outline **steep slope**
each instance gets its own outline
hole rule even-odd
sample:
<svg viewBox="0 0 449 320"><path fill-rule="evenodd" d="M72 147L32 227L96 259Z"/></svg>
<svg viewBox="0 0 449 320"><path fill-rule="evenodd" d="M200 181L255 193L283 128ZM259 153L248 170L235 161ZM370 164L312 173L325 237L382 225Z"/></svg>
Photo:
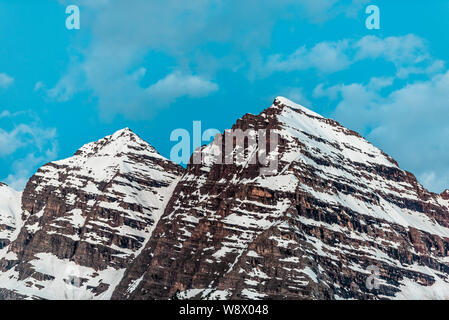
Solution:
<svg viewBox="0 0 449 320"><path fill-rule="evenodd" d="M270 156L279 160L276 169L270 174L261 174L261 165L245 161L233 164L217 164L216 150L224 147L223 136L201 150L205 160L202 164L190 164L175 190L147 246L132 263L114 292L112 299L362 299L385 298L449 298L449 197L433 194L424 189L411 173L401 170L395 161L354 132L280 96L269 109L256 116L249 114L238 120L233 129L260 129L279 134L279 143ZM380 273L376 281L366 281L371 279L371 268L378 268ZM253 156L258 151L245 144L244 149ZM234 145L233 154L240 147Z"/></svg>
<svg viewBox="0 0 449 320"><path fill-rule="evenodd" d="M40 168L29 181L23 193L21 217L25 222L16 240L12 242L5 257L0 262L2 271L0 275L0 295L4 298L85 299L108 299L125 269L144 247L162 213L164 208L183 169L162 157L149 145L128 129L123 129L110 136L84 146L71 158L50 163Z"/></svg>
<svg viewBox="0 0 449 320"><path fill-rule="evenodd" d="M0 257L6 253L7 247L11 241L15 240L22 226L21 211L21 193L14 190L4 184L0 183Z"/></svg>

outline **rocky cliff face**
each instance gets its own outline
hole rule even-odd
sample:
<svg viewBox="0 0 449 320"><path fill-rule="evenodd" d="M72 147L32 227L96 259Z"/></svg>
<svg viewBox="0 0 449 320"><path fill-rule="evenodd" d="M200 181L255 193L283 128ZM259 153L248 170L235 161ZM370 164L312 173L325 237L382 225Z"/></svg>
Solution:
<svg viewBox="0 0 449 320"><path fill-rule="evenodd" d="M127 269L122 280L113 293L112 299L362 299L385 298L449 298L449 202L447 194L438 195L425 190L411 173L401 170L393 159L352 131L284 98L277 98L272 106L259 115L246 115L237 121L233 129L263 129L279 135L279 145L269 156L279 159L276 169L268 174L261 174L262 164L245 161L233 164L221 164L211 160L222 143L213 143L200 149L206 161L201 164L190 164L176 187L164 213L145 248ZM258 151L246 144L244 148L249 156Z"/></svg>
<svg viewBox="0 0 449 320"><path fill-rule="evenodd" d="M85 145L70 158L45 165L30 179L23 193L20 213L16 216L25 222L8 248L8 252L0 261L0 294L2 298L87 299L108 299L128 265L142 250L150 237L181 174L183 169L162 157L149 145L127 128L96 142ZM17 213L17 205L11 210ZM0 205L0 215L4 211Z"/></svg>

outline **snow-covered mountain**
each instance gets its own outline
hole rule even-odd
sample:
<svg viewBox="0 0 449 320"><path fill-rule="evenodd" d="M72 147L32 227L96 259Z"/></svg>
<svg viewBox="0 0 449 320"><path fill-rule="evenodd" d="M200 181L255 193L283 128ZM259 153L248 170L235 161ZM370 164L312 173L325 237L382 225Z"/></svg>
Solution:
<svg viewBox="0 0 449 320"><path fill-rule="evenodd" d="M22 217L24 223L16 239L11 244L6 255L0 262L0 293L5 298L83 299L107 299L120 279L126 267L143 248L151 235L183 169L164 158L153 148L127 128L96 142L85 145L70 158L50 163L40 168L27 184L22 197L22 209L19 215L16 201L6 202L12 216ZM3 196L10 197L15 194L10 191Z"/></svg>
<svg viewBox="0 0 449 320"><path fill-rule="evenodd" d="M128 129L121 130L110 136L84 146L71 158L46 164L31 178L22 195L1 184L0 191L0 298L9 299L37 298L52 299L401 299L449 299L449 190L439 195L424 189L412 174L401 169L393 159L352 131L280 96L271 106L258 115L246 114L231 129L258 132L252 138L262 139L260 132L279 136L278 144L268 146L243 144L249 159L228 164L216 152L225 148L225 133L198 151L205 160L200 163L193 161L185 170L159 155L156 150ZM249 158L261 156L261 149L271 150L267 159L278 159L274 168ZM236 144L229 154L237 155L243 146Z"/></svg>
<svg viewBox="0 0 449 320"><path fill-rule="evenodd" d="M113 295L114 299L359 299L386 298L449 298L449 202L447 197L431 193L422 187L411 173L401 170L393 159L352 131L280 96L272 106L258 115L247 114L234 125L233 129L263 129L280 134L279 146L270 154L279 158L277 171L270 175L261 175L261 164L219 164L213 161L190 165L178 184L168 205L146 248L131 264ZM219 144L213 143L201 150L208 160ZM377 267L380 274L370 277ZM248 155L258 150L250 149Z"/></svg>

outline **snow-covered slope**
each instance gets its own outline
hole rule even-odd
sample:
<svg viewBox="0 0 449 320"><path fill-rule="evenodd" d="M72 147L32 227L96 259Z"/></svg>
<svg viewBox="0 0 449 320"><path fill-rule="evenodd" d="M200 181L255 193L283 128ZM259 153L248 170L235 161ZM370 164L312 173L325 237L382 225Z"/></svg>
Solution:
<svg viewBox="0 0 449 320"><path fill-rule="evenodd" d="M21 211L21 192L16 191L4 184L0 183L0 258L6 251L8 246L11 241L15 240L22 226Z"/></svg>
<svg viewBox="0 0 449 320"><path fill-rule="evenodd" d="M170 201L148 245L129 267L113 295L114 299L165 299L174 297L184 299L346 299L401 298L449 298L449 202L446 197L428 192L420 185L412 174L400 169L394 160L353 131L342 126L280 96L271 106L259 115L248 114L238 120L233 129L263 129L279 135L279 144L270 156L279 158L278 165L271 175L260 174L262 165L244 161L232 164L221 164L211 160L222 143L213 143L201 149L208 162L190 165L176 188ZM366 284L372 268L379 268L379 287L372 288ZM254 155L259 150L250 149L248 154Z"/></svg>
<svg viewBox="0 0 449 320"><path fill-rule="evenodd" d="M98 141L85 145L70 158L45 165L30 179L23 193L21 214L26 221L16 240L9 246L8 253L0 262L0 293L5 298L88 299L107 299L122 276L125 268L146 244L167 203L183 169L160 156L155 149L128 129L124 129Z"/></svg>

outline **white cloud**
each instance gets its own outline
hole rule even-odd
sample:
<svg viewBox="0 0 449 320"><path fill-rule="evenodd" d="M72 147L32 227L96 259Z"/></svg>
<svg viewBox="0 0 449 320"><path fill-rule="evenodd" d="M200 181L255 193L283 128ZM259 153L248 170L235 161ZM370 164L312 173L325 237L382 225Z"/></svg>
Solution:
<svg viewBox="0 0 449 320"><path fill-rule="evenodd" d="M341 0L303 0L298 2L305 11L309 20L316 23L322 23L335 17L343 13L347 18L352 18L356 17L357 13L362 11L363 6L367 4L370 0L351 0L347 1Z"/></svg>
<svg viewBox="0 0 449 320"><path fill-rule="evenodd" d="M81 69L87 67L82 65L73 64L70 68L68 73L61 78L55 86L46 90L46 93L48 97L60 102L65 102L69 100L78 92L86 88L86 78L83 69ZM37 90L45 88L44 84L37 82L34 89L36 92Z"/></svg>
<svg viewBox="0 0 449 320"><path fill-rule="evenodd" d="M14 161L12 165L12 173L6 177L5 182L11 187L16 190L23 190L27 182L34 172L35 168L40 166L47 162L55 159L57 155L57 144L53 141L50 146L46 151L42 153L32 152L27 154L24 158Z"/></svg>
<svg viewBox="0 0 449 320"><path fill-rule="evenodd" d="M214 79L214 72L220 68L234 71L256 61L260 48L269 46L273 27L279 18L296 19L305 12L307 19L321 22L340 14L346 14L346 10L360 7L363 0L342 1L328 0L282 0L276 1L264 0L232 1L210 0L185 1L173 0L159 1L133 0L132 5L127 1L94 1L80 0L78 4L82 7L83 21L83 30L88 30L91 35L91 43L87 48L82 45L78 49L78 55L82 57L79 61L73 61L64 76L46 92L50 97L64 102L80 91L89 91L97 98L101 114L107 117L119 113L129 117L140 118L154 112L155 107L150 105L153 101L148 98L147 91L136 78L132 76L133 71L140 68L148 52L157 52L166 54L174 59L174 68L188 74L194 74L200 78ZM224 44L232 48L232 54L223 59L204 49L205 45L210 42ZM71 1L59 1L67 6Z"/></svg>
<svg viewBox="0 0 449 320"><path fill-rule="evenodd" d="M277 54L269 57L263 71L269 73L277 71L284 71L286 72L302 70L313 68L325 73L335 72L346 69L351 63L347 53L349 48L347 39L342 41L334 42L322 42L317 44L310 49L303 47L299 48L293 53L287 57Z"/></svg>
<svg viewBox="0 0 449 320"><path fill-rule="evenodd" d="M13 154L15 152L19 149L29 145L35 146L40 150L42 150L43 146L50 140L54 139L56 135L56 129L43 129L36 126L32 126L25 124L20 124L10 131L7 131L1 128L0 129L0 157Z"/></svg>
<svg viewBox="0 0 449 320"><path fill-rule="evenodd" d="M41 81L37 81L35 85L33 91L36 92L40 91L40 90L45 88L45 84Z"/></svg>
<svg viewBox="0 0 449 320"><path fill-rule="evenodd" d="M57 148L56 129L50 128L44 128L36 123L29 124L23 123L15 126L9 130L0 128L0 158L14 159L11 166L11 173L2 180L17 190L23 189L26 182L33 173L36 168L44 163L55 159L57 155ZM0 113L0 119L16 117L25 113L20 111L12 113L6 110Z"/></svg>
<svg viewBox="0 0 449 320"><path fill-rule="evenodd" d="M197 98L206 96L218 90L217 84L194 75L187 75L179 72L175 72L168 75L151 86L147 89L151 98L155 98L159 101L163 101L168 104L183 96L187 96L193 98Z"/></svg>
<svg viewBox="0 0 449 320"><path fill-rule="evenodd" d="M10 111L6 110L5 110L1 112L0 113L0 119L3 118L10 117L11 115Z"/></svg>
<svg viewBox="0 0 449 320"><path fill-rule="evenodd" d="M11 112L8 110L4 110L0 112L0 119L5 118L10 118L18 116L25 113L26 112L21 111L15 112Z"/></svg>
<svg viewBox="0 0 449 320"><path fill-rule="evenodd" d="M434 60L430 57L426 43L423 39L413 34L397 37L392 36L382 39L375 36L365 36L355 44L356 51L355 60L372 59L376 59L381 58L394 63L398 70L397 76L401 78L406 78L409 74L432 73L438 72L444 70L444 62L440 60Z"/></svg>
<svg viewBox="0 0 449 320"><path fill-rule="evenodd" d="M0 88L4 88L3 89L10 87L14 82L14 78L5 73L0 73Z"/></svg>
<svg viewBox="0 0 449 320"><path fill-rule="evenodd" d="M435 60L429 55L427 46L424 40L413 34L402 36L393 36L385 38L370 35L365 36L358 40L348 39L332 42L326 41L315 44L312 48L301 47L291 54L286 56L278 54L272 55L268 57L266 63L262 66L260 71L263 76L271 73L280 71L285 72L297 71L309 69L315 69L322 73L327 74L347 69L350 66L358 61L370 59L382 59L393 64L397 70L397 77L404 78L411 74L432 74L444 70L444 62L440 60Z"/></svg>

